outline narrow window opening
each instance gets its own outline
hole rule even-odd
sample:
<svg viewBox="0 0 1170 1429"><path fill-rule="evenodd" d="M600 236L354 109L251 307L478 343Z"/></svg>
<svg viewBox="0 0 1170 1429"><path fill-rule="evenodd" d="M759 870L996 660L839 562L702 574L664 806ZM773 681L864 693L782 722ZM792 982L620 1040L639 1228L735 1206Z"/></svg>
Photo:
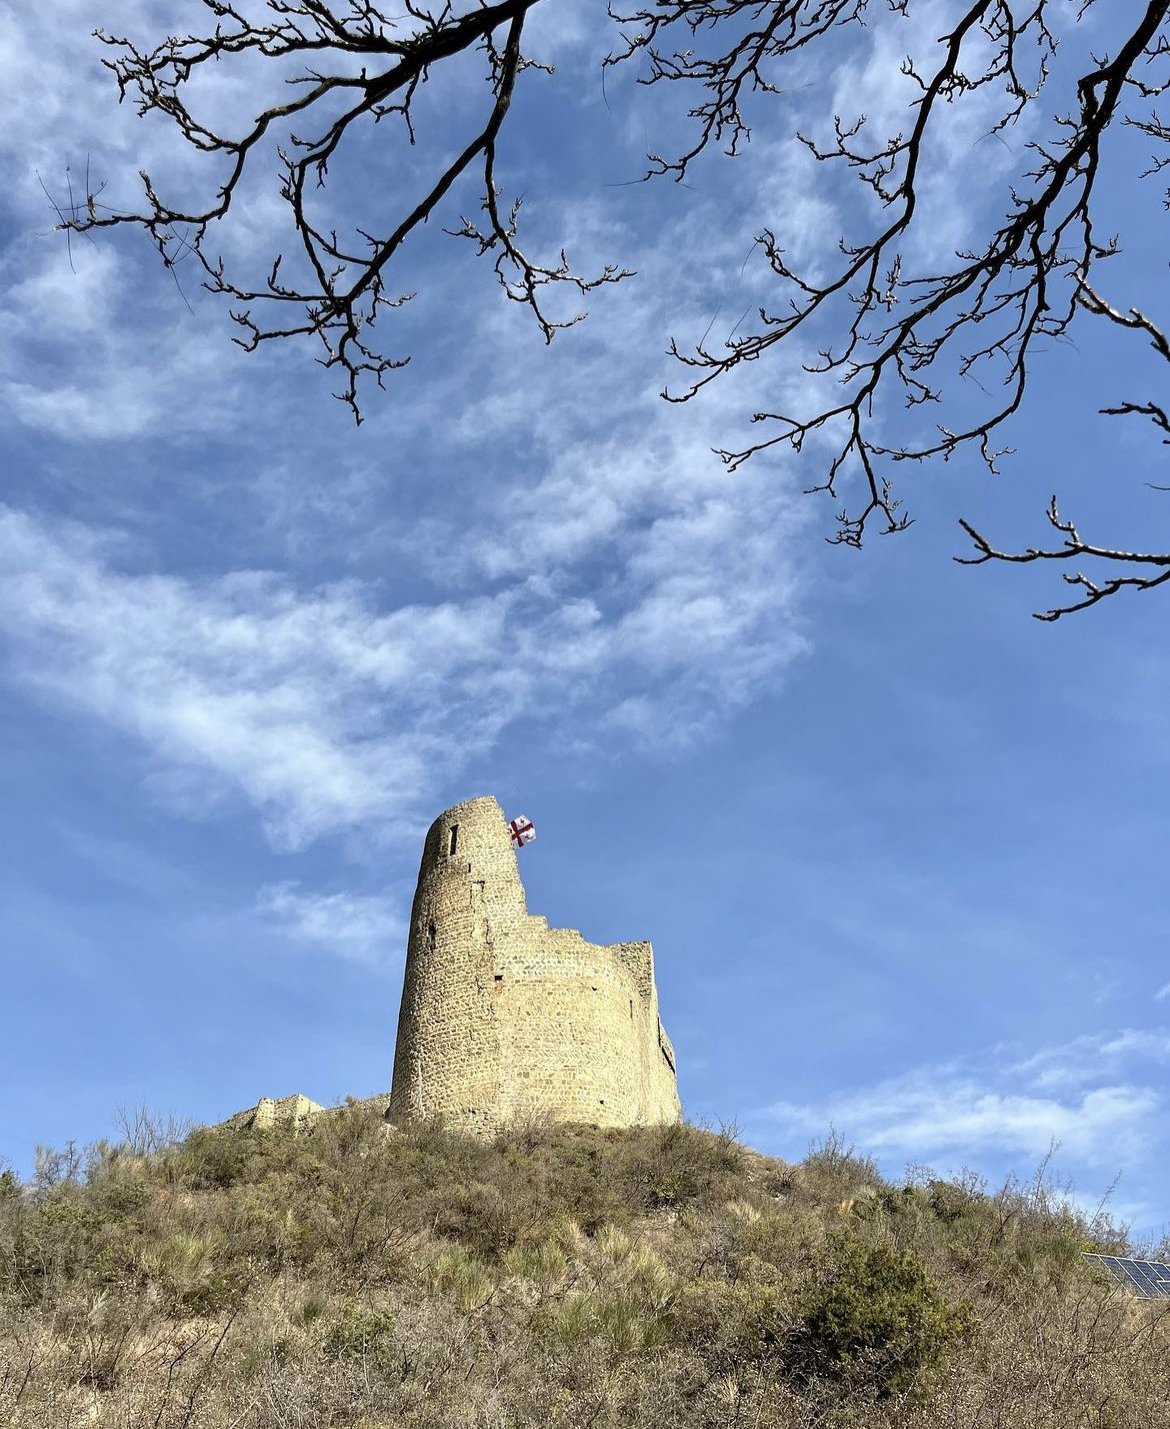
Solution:
<svg viewBox="0 0 1170 1429"><path fill-rule="evenodd" d="M458 824L454 824L450 827L449 834L449 857L455 857L457 846Z"/></svg>
<svg viewBox="0 0 1170 1429"><path fill-rule="evenodd" d="M633 1000L631 999L629 1003L630 1018L633 1019L634 1013L634 1009Z"/></svg>
<svg viewBox="0 0 1170 1429"><path fill-rule="evenodd" d="M428 927L430 951L434 952L436 944L436 926L432 921Z"/></svg>
<svg viewBox="0 0 1170 1429"><path fill-rule="evenodd" d="M494 974L494 982L499 982L503 980L503 974Z"/></svg>

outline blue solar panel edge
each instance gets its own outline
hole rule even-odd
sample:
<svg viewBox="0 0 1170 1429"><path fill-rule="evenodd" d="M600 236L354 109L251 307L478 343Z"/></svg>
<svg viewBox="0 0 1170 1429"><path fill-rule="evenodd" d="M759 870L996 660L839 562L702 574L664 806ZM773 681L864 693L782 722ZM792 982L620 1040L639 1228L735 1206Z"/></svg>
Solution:
<svg viewBox="0 0 1170 1429"><path fill-rule="evenodd" d="M1132 1257L1113 1256L1100 1253L1084 1253L1084 1259L1101 1262L1120 1283L1142 1298L1170 1298L1170 1265L1160 1262L1142 1260Z"/></svg>

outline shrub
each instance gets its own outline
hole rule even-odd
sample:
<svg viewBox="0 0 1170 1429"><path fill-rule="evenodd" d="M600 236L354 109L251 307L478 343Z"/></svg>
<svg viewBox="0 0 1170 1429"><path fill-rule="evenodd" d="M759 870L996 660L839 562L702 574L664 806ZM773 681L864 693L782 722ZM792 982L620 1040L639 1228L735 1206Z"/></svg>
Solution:
<svg viewBox="0 0 1170 1429"><path fill-rule="evenodd" d="M652 1349L666 1342L669 1337L670 1327L664 1312L647 1303L635 1287L610 1293L597 1295L593 1310L593 1317L600 1335L615 1357L621 1357Z"/></svg>
<svg viewBox="0 0 1170 1429"><path fill-rule="evenodd" d="M798 1308L799 1319L788 1336L787 1357L789 1374L798 1385L819 1377L849 1381L873 1388L881 1396L908 1390L943 1364L947 1350L971 1331L973 1321L969 1307L948 1305L913 1251L896 1251L884 1244L867 1244L850 1230L838 1236L833 1249L832 1273L827 1282L804 1296Z"/></svg>
<svg viewBox="0 0 1170 1429"><path fill-rule="evenodd" d="M538 1331L550 1336L567 1348L572 1348L591 1336L594 1326L594 1305L592 1297L587 1291L575 1290L538 1317L534 1323Z"/></svg>
<svg viewBox="0 0 1170 1429"><path fill-rule="evenodd" d="M398 1321L392 1311L351 1300L344 1303L327 1331L322 1344L322 1350L326 1357L335 1360L361 1359L378 1363L387 1362L394 1357L394 1340Z"/></svg>
<svg viewBox="0 0 1170 1429"><path fill-rule="evenodd" d="M216 1316L238 1305L250 1286L252 1278L249 1266L234 1265L210 1270L198 1280L184 1289L178 1297L180 1311L193 1316Z"/></svg>
<svg viewBox="0 0 1170 1429"><path fill-rule="evenodd" d="M431 1266L432 1283L437 1290L450 1296L464 1314L470 1314L483 1308L493 1297L496 1287L495 1281L484 1265L459 1246L438 1253Z"/></svg>
<svg viewBox="0 0 1170 1429"><path fill-rule="evenodd" d="M512 1191L494 1182L477 1181L462 1187L456 1187L436 1217L433 1228L440 1234L457 1238L475 1249L482 1257L493 1257L509 1250L525 1232L532 1230L540 1216L530 1208L530 1199L520 1186Z"/></svg>
<svg viewBox="0 0 1170 1429"><path fill-rule="evenodd" d="M716 1135L682 1123L642 1129L624 1139L620 1161L626 1184L626 1199L638 1209L681 1208L689 1206L709 1206L724 1202L742 1186L744 1171L743 1149L728 1135Z"/></svg>
<svg viewBox="0 0 1170 1429"><path fill-rule="evenodd" d="M512 1247L504 1257L504 1264L509 1273L520 1279L530 1282L543 1294L547 1294L564 1275L568 1263L564 1248L554 1238L534 1243L525 1243Z"/></svg>
<svg viewBox="0 0 1170 1429"><path fill-rule="evenodd" d="M712 1374L730 1377L738 1382L747 1373L779 1366L791 1320L786 1297L777 1284L761 1280L731 1281L715 1278L691 1283L679 1296L676 1312L678 1338L703 1355Z"/></svg>
<svg viewBox="0 0 1170 1429"><path fill-rule="evenodd" d="M864 1186L883 1188L885 1183L872 1159L855 1154L852 1147L845 1146L834 1130L820 1146L814 1147L794 1176L794 1180L810 1199L818 1200L825 1207L837 1205Z"/></svg>

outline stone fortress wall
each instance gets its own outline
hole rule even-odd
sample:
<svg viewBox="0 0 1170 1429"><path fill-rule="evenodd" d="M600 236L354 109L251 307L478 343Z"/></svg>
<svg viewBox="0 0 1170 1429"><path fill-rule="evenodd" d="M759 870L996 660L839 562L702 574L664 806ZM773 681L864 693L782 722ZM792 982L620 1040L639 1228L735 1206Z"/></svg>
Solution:
<svg viewBox="0 0 1170 1429"><path fill-rule="evenodd" d="M322 1117L326 1118L343 1114L352 1107L385 1113L389 1103L389 1093L381 1093L364 1099L348 1098L344 1104L326 1107L301 1094L294 1094L281 1098L262 1097L255 1106L242 1110L218 1125L219 1129L244 1130L266 1130L278 1127L290 1127L298 1133Z"/></svg>
<svg viewBox="0 0 1170 1429"><path fill-rule="evenodd" d="M388 1118L398 1122L439 1115L454 1129L485 1132L531 1114L616 1127L677 1121L680 1115L673 1049L660 1022L650 942L591 945L576 930L548 928L547 919L529 914L507 823L496 799L482 796L459 804L436 819L427 834L412 913Z"/></svg>

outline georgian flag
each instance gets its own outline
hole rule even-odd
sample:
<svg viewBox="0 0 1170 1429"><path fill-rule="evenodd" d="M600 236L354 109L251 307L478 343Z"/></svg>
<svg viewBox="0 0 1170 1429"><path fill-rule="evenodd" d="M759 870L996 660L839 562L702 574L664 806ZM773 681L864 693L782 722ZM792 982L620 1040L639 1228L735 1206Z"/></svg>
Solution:
<svg viewBox="0 0 1170 1429"><path fill-rule="evenodd" d="M512 842L517 849L522 845L535 840L536 834L534 826L526 816L521 815L509 822L509 829Z"/></svg>

